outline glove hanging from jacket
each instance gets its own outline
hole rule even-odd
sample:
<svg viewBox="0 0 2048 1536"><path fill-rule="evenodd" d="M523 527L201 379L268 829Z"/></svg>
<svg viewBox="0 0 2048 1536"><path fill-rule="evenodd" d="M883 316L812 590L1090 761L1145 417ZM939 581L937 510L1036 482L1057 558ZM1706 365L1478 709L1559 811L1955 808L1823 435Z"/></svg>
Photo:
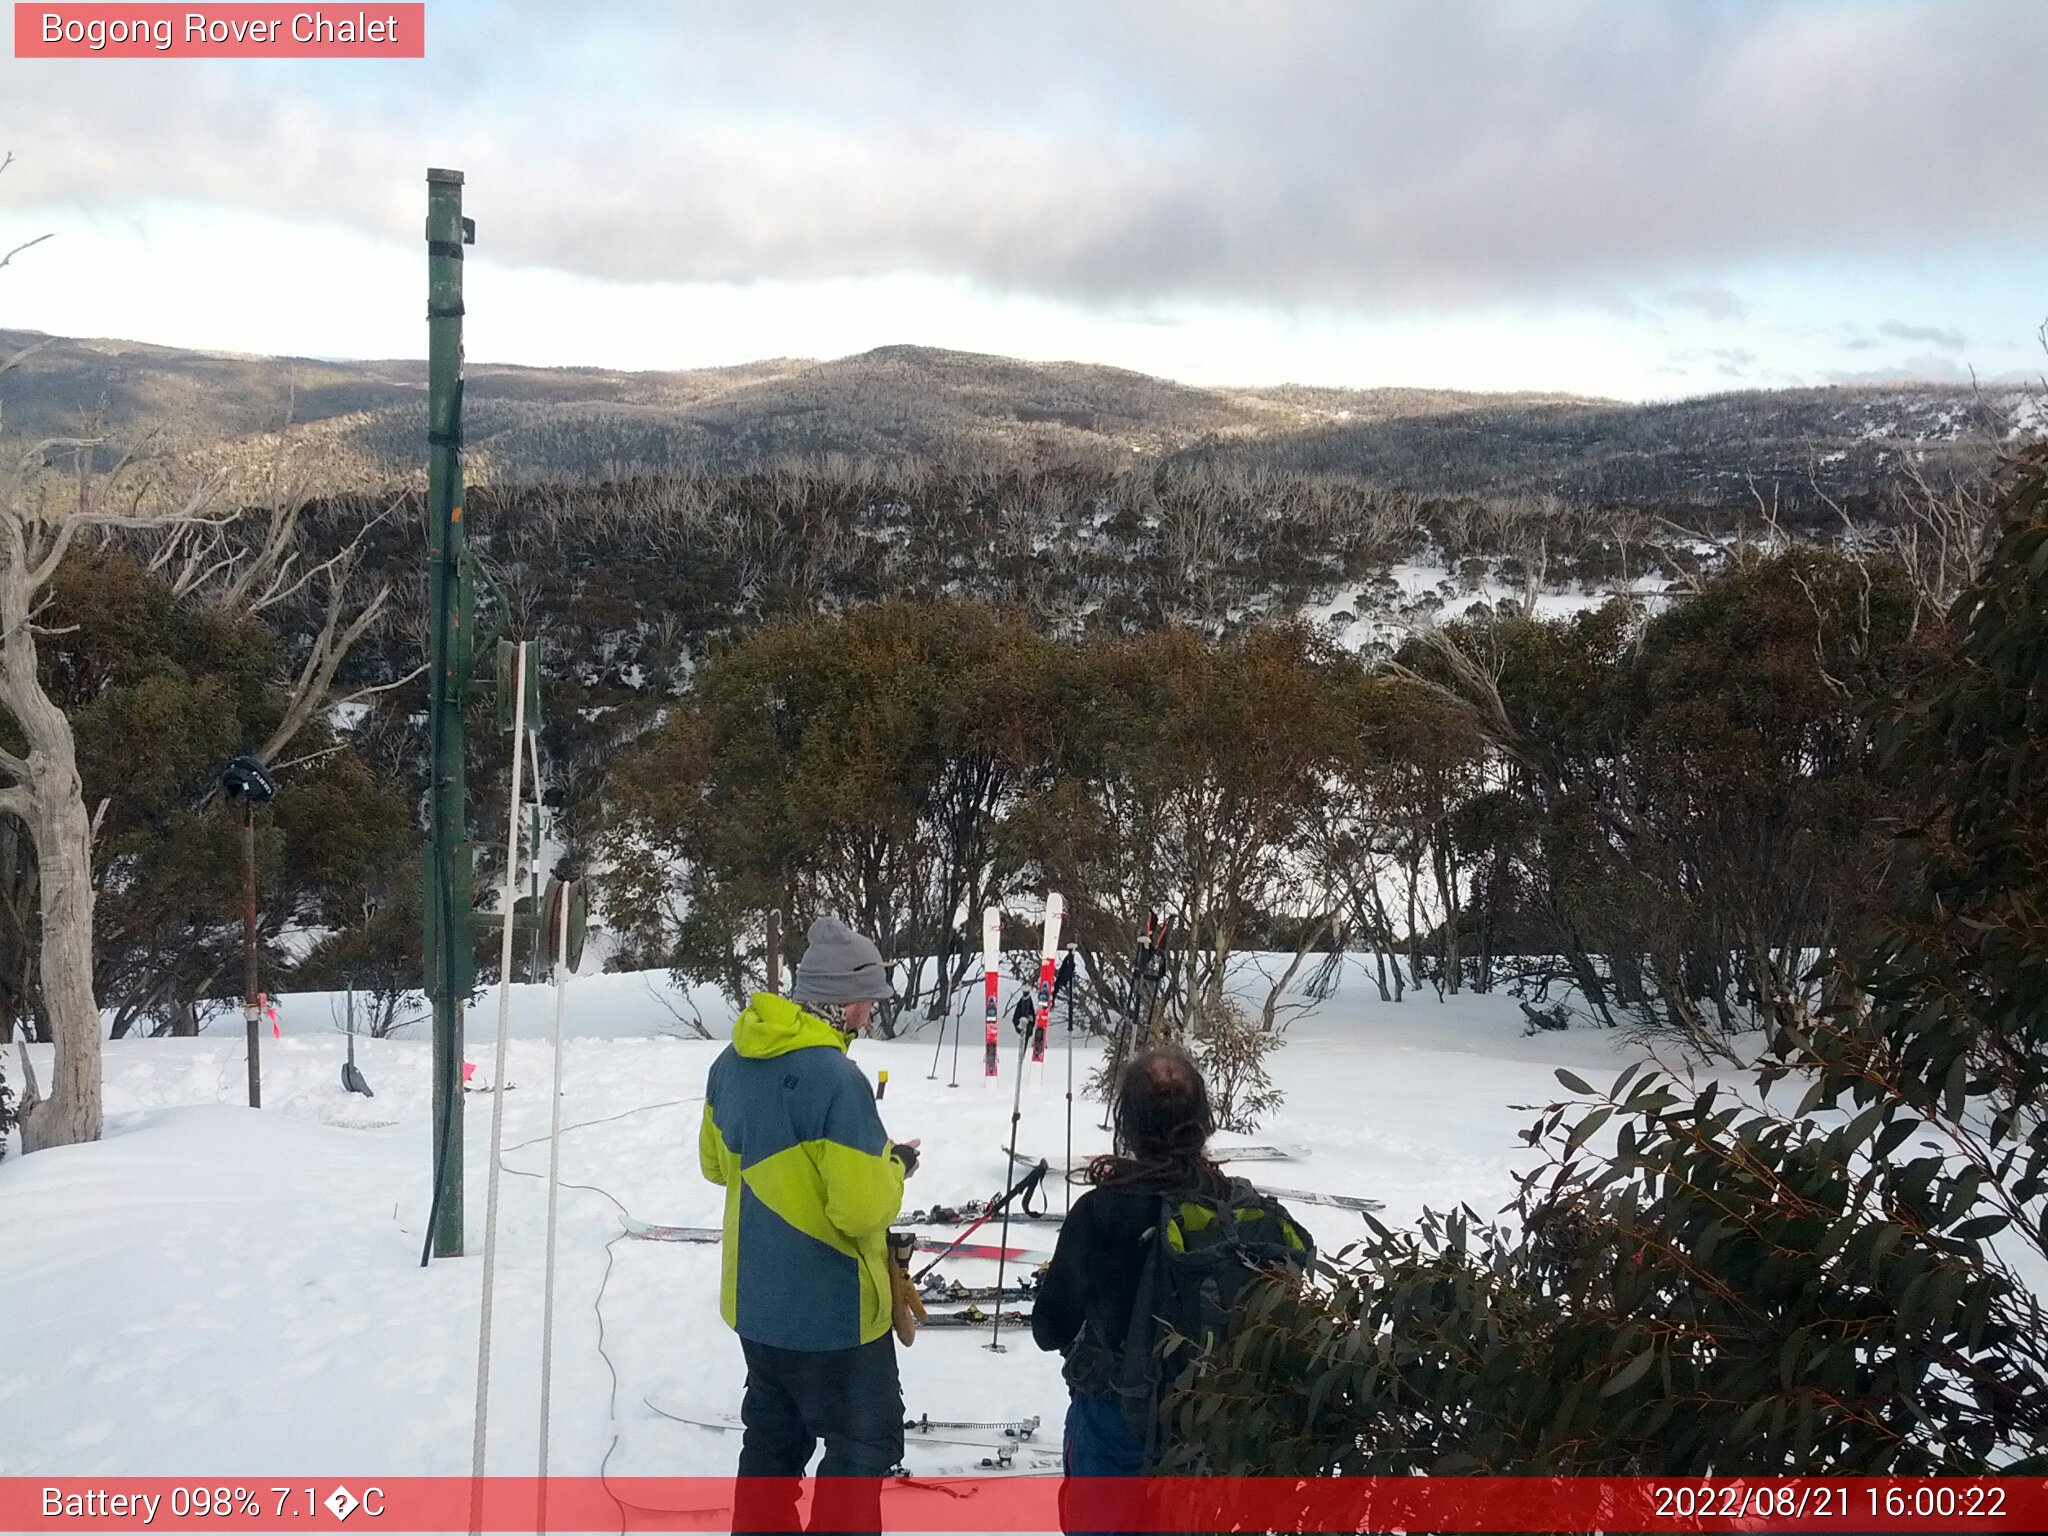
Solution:
<svg viewBox="0 0 2048 1536"><path fill-rule="evenodd" d="M906 1347L914 1343L918 1326L927 1315L922 1299L908 1269L909 1257L914 1253L916 1240L913 1234L893 1232L888 1233L892 1302L892 1326L897 1337Z"/></svg>

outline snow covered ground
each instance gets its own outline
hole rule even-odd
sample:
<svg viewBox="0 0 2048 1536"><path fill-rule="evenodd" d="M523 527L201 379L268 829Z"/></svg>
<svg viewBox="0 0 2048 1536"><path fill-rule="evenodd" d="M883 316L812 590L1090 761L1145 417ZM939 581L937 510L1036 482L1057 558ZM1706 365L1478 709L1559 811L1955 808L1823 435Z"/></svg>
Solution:
<svg viewBox="0 0 2048 1536"><path fill-rule="evenodd" d="M1470 587L1443 564L1405 561L1391 565L1380 583L1348 584L1323 601L1304 604L1295 611L1304 620L1327 629L1338 642L1361 651L1375 645L1397 646L1420 623L1444 624L1463 617L1482 604L1521 604L1525 591L1492 578ZM1643 575L1594 588L1547 586L1535 596L1534 615L1543 620L1559 620L1598 608L1622 592L1641 598L1653 613L1662 607L1671 579L1657 575Z"/></svg>
<svg viewBox="0 0 2048 1536"><path fill-rule="evenodd" d="M357 1063L376 1092L371 1100L345 1094L328 997L285 998L285 1038L264 1036L264 1109L241 1108L246 1076L239 1028L232 1021L194 1040L121 1040L107 1049L107 1139L0 1163L0 1475L456 1474L468 1472L481 1260L475 1256L418 1267L428 1197L430 1050L422 1039L357 1042ZM1425 996L1392 1006L1355 970L1332 1000L1294 1023L1273 1074L1288 1094L1252 1141L1311 1144L1310 1156L1292 1162L1241 1166L1263 1182L1387 1201L1389 1219L1466 1201L1488 1213L1506 1201L1529 1118L1509 1105L1543 1102L1559 1093L1553 1069L1609 1078L1630 1058L1613 1036L1592 1031L1526 1037L1512 999ZM732 1467L737 1441L656 1416L645 1400L707 1417L737 1411L743 1366L717 1313L717 1251L627 1238L605 1194L566 1188L561 1197L551 1466L557 1474L723 1474ZM665 977L606 975L572 983L564 1085L564 1180L602 1189L637 1217L676 1224L716 1224L721 1194L698 1175L695 1143L703 1081L720 1044L662 1034L674 1024ZM490 1470L514 1475L534 1469L541 1313L550 989L515 988L490 1421ZM923 1138L925 1163L909 1186L911 1204L957 1202L999 1190L1005 1181L1013 1038L1006 1031L1003 1076L994 1087L980 1076L977 1005L953 1087L950 1040L935 1080L932 1034L859 1043L855 1058L889 1074L883 1116L897 1138ZM927 1333L902 1358L907 1408L939 1419L1042 1415L1052 1456L1064 1407L1057 1357L1039 1354L1021 1328L992 1356L984 1332ZM1041 1085L1026 1081L1020 1146L1049 1154L1064 1150L1066 1061L1060 1030ZM490 1096L466 1100L467 1200L471 1255L481 1255L490 1129ZM1327 1249L1359 1231L1357 1216L1323 1207L1296 1211ZM495 995L472 1014L468 1053L488 1082ZM912 1442L913 1468L966 1470L975 1453ZM1076 1151L1105 1147L1098 1104L1076 1100ZM994 1279L994 1265L949 1261L944 1272L971 1283ZM1021 1227L1028 1246L1050 1246L1050 1229ZM702 998L714 1030L729 1022L729 1010ZM1083 1041L1075 1071L1085 1080L1094 1048Z"/></svg>

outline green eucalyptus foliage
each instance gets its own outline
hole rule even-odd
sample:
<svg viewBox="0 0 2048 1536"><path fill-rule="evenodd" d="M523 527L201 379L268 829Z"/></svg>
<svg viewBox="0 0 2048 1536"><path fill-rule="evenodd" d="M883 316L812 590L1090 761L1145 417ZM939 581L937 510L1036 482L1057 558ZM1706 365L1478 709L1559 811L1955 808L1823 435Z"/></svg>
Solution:
<svg viewBox="0 0 2048 1536"><path fill-rule="evenodd" d="M1379 1226L1300 1297L1269 1296L1177 1404L1185 1460L1212 1472L1298 1474L1927 1474L1981 1470L2031 1451L2036 1470L2048 1428L2048 1366L2039 1307L1985 1244L1993 1230L1976 1174L1930 1148L1900 1155L1915 1122L1882 1103L1851 1117L1782 1114L1631 1069L1605 1094L1551 1107L1529 1134L1548 1156L1499 1226L1468 1210L1426 1214L1413 1231Z"/></svg>
<svg viewBox="0 0 2048 1536"><path fill-rule="evenodd" d="M1863 988L1791 1045L1820 1067L1809 1101L1864 1115L1881 1108L1896 1126L1922 1121L1981 1190L1983 1234L2001 1232L2048 1260L2048 685L2048 464L2038 457L2021 466L2012 490L2013 520L1981 581L1961 597L1949 619L1959 655L1952 673L1898 723L1887 760L1895 775L1930 788L1926 812L1904 842L1916 870L1914 897L1886 930L1874 960L1854 979Z"/></svg>
<svg viewBox="0 0 2048 1536"><path fill-rule="evenodd" d="M2023 1244L2048 1258L2048 691L2048 492L2039 458L2021 467L2011 497L2012 526L1985 574L1949 615L1952 656L1881 735L1889 779L1920 814L1900 849L1902 896L1830 978L1828 1005L1779 1029L1751 1096L1684 1086L1661 1072L1629 1069L1605 1092L1560 1072L1575 1099L1548 1107L1525 1136L1542 1157L1498 1225L1471 1212L1427 1213L1412 1231L1378 1225L1300 1295L1270 1294L1177 1403L1186 1464L1232 1473L1911 1474L2048 1471L2048 1317L2006 1260Z"/></svg>
<svg viewBox="0 0 2048 1536"><path fill-rule="evenodd" d="M770 626L714 658L699 674L689 696L623 771L606 893L608 914L645 958L666 961L683 980L718 982L736 999L760 981L760 913L782 909L794 960L811 917L832 911L878 939L888 954L909 958L900 1003L916 1000L925 959L948 949L953 983L970 963L962 935L943 943L949 913L979 909L1000 873L995 824L1023 776L1045 760L1054 709L1045 662L1050 647L1014 615L967 604L881 604L833 621L803 619Z"/></svg>
<svg viewBox="0 0 2048 1536"><path fill-rule="evenodd" d="M258 748L278 728L285 707L281 683L297 669L290 644L260 618L186 601L130 551L80 548L70 554L51 585L39 648L44 684L71 721L85 806L94 815L94 985L112 1034L192 1032L219 1000L240 995L243 976L243 837L240 812L215 791L227 760ZM296 734L276 771L280 795L258 815L256 847L262 985L275 990L285 970L280 938L290 928L340 929L359 923L363 892L413 873L414 832L399 787L317 718ZM40 924L33 845L22 828L0 828L0 1009L33 1031L38 1017L37 982Z"/></svg>

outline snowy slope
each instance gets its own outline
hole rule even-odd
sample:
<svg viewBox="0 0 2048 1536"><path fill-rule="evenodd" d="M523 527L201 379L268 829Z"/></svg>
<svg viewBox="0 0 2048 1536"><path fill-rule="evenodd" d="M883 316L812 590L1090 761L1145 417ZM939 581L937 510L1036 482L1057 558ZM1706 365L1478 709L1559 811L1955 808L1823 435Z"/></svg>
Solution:
<svg viewBox="0 0 2048 1536"><path fill-rule="evenodd" d="M325 1029L328 998L297 998L284 1009L305 1031L264 1043L265 1109L238 1108L245 1066L237 1033L109 1045L105 1142L0 1162L0 1420L0 1474L457 1474L468 1469L480 1260L417 1265L428 1194L429 1052L424 1041L359 1041L356 1056L377 1097L351 1098L338 1084L343 1041ZM1556 1065L1612 1077L1626 1058L1612 1036L1592 1032L1524 1037L1511 999L1471 998L1386 1005L1356 973L1332 1001L1295 1024L1274 1068L1289 1100L1253 1140L1313 1144L1310 1158L1248 1170L1274 1183L1385 1199L1390 1221L1461 1200L1488 1212L1509 1198L1525 1114L1506 1106L1552 1098ZM717 1317L717 1250L623 1238L610 1201L596 1192L563 1191L552 1435L556 1473L595 1473L608 1453L613 1474L715 1474L731 1470L736 1438L660 1419L643 1399L708 1415L737 1410L742 1372L739 1347ZM563 1178L603 1188L638 1217L682 1224L716 1223L721 1193L699 1178L695 1149L704 1075L720 1044L653 1035L670 1017L649 991L665 979L605 975L574 983L564 1107ZM890 1071L883 1113L895 1137L922 1137L927 1159L909 1189L919 1205L985 1195L1003 1186L1013 1055L993 1089L979 1077L976 1010L954 1089L950 1044L932 1080L933 1036L855 1046L864 1069ZM490 1446L493 1472L533 1469L545 1200L539 1178L504 1179ZM902 1357L909 1410L951 1419L1044 1415L1051 1451L1065 1400L1056 1357L1039 1354L1020 1329L1000 1358L969 1332L926 1335ZM518 989L505 1107L506 1168L540 1174L546 1168L547 990ZM1063 1151L1065 1058L1058 1029L1044 1085L1026 1087L1021 1145ZM481 1254L490 1099L470 1095L466 1122L470 1247ZM1300 1216L1328 1249L1361 1229L1349 1213L1303 1207ZM1103 1148L1099 1105L1077 1105L1076 1151ZM469 1053L489 1079L491 1002L474 1018ZM972 1453L913 1445L913 1467L966 1468ZM945 1271L967 1281L993 1279L994 1266L960 1261ZM619 1372L616 1393L598 1347L600 1286L605 1344Z"/></svg>

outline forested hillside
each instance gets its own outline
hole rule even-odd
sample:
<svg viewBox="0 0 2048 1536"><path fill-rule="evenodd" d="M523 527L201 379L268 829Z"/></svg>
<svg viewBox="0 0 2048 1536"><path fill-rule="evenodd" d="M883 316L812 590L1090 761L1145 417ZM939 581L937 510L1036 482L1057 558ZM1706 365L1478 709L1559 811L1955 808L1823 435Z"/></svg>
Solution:
<svg viewBox="0 0 2048 1536"><path fill-rule="evenodd" d="M717 662L779 625L836 624L879 604L931 615L988 613L1092 667L1143 637L1181 635L1188 665L1293 624L1338 667L1386 667L1446 622L1491 636L1624 603L1606 622L1624 635L1722 576L1808 540L1896 572L1924 608L1943 608L1979 565L1995 525L1989 472L2028 404L1931 390L1784 393L1650 407L1402 391L1200 391L1124 372L892 348L826 365L786 361L668 376L473 367L468 397L473 477L465 519L479 564L480 640L513 633L543 641L543 762L551 860L625 867L601 840L618 822L624 783ZM293 812L266 835L265 868L307 878L265 878L264 932L310 983L352 975L402 990L418 968L414 829L400 810L423 789L427 746L416 678L423 646L424 518L417 478L422 385L417 365L297 363L52 340L7 375L5 427L16 444L97 420L106 496L161 500L214 471L249 515L234 538L278 547L290 576L232 631L241 671L206 664L229 632L197 631L188 584L209 582L206 530L105 535L55 589L42 660L55 695L79 712L89 804L104 805L101 990L121 1029L189 1029L226 987L237 935L225 845L210 838L212 777L235 746L272 732L325 627L385 592L332 680L345 705L286 773ZM1490 893L1486 947L1529 941L1528 915L1461 863L1474 832L1459 832L1417 913L1353 920L1347 931L1460 949L1442 892ZM13 1015L33 1019L33 862L0 848L0 889L16 912L0 961ZM478 815L503 788L503 752L482 729L471 737ZM107 741L143 729L157 746L150 776L94 745L103 722ZM1264 902L1237 926L1276 943L1299 933ZM643 923L633 943L649 959L669 946ZM84 612L123 615L119 626L75 627ZM1068 714L1095 709L1078 683ZM483 880L503 854L480 848Z"/></svg>
<svg viewBox="0 0 2048 1536"><path fill-rule="evenodd" d="M1427 495L1554 493L1581 502L1721 507L1865 497L1914 471L1941 482L1982 472L1999 449L2038 422L2025 390L1911 384L1754 392L1648 405L1550 395L1383 388L1196 388L1120 369L897 346L830 361L775 359L729 367L646 373L471 364L466 375L466 429L472 482L575 483L684 471L725 473L833 456L894 466L930 459L958 466L1126 468L1164 458L1357 477ZM0 331L0 357L33 347L9 376L8 422L21 433L73 432L90 420L119 437L148 436L158 449L248 468L274 457L280 428L294 423L294 453L319 461L321 489L366 488L411 480L423 472L425 364L246 357Z"/></svg>

